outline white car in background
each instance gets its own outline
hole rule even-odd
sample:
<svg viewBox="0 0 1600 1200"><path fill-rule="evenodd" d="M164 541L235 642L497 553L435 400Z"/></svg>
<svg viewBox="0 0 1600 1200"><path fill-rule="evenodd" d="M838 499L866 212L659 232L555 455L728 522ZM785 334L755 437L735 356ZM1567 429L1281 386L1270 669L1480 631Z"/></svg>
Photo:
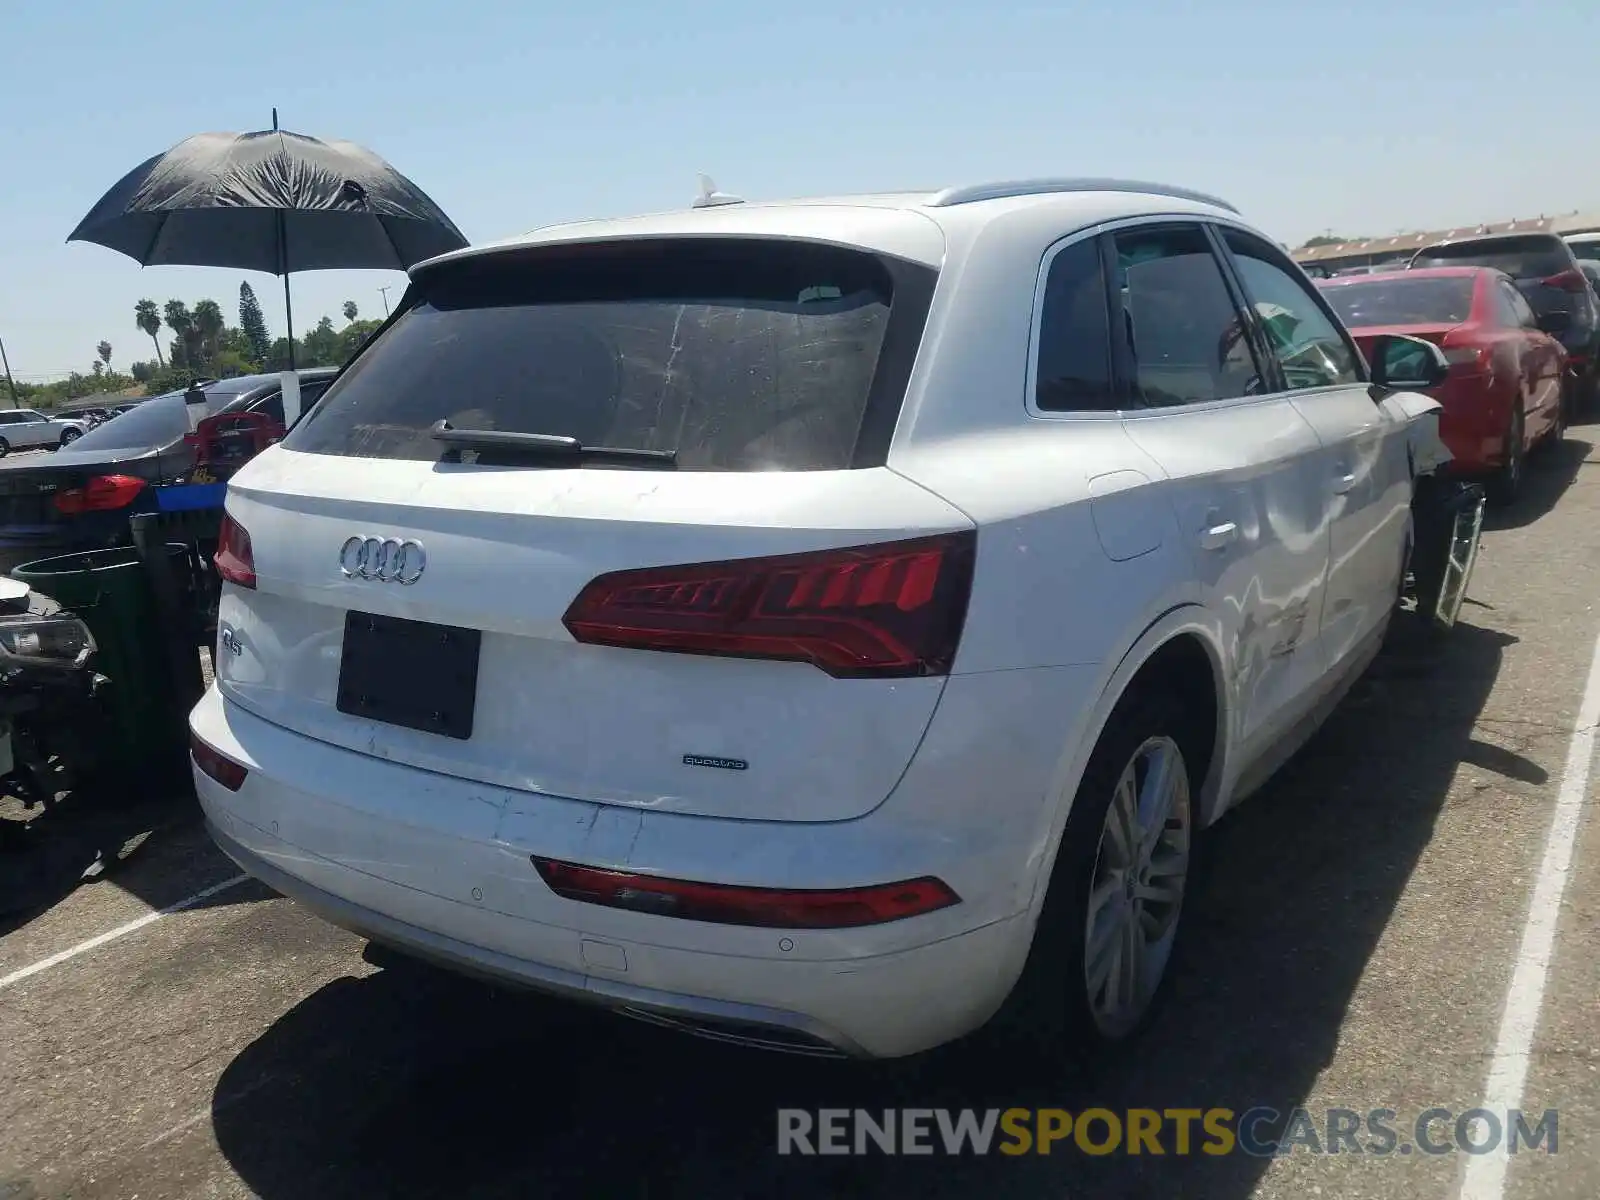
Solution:
<svg viewBox="0 0 1600 1200"><path fill-rule="evenodd" d="M1176 939L1199 831L1263 781L1310 733L1376 652L1399 594L1410 546L1406 392L1443 379L1442 355L1415 339L1388 338L1372 371L1305 274L1223 201L1157 185L1061 180L775 204L723 203L639 219L573 224L417 266L406 311L352 363L296 430L233 477L218 566L225 578L215 684L191 716L196 782L214 838L245 869L344 926L423 957L723 1039L812 1053L906 1056L999 1021L1022 1023L1034 1055L1125 1040L1149 1014Z"/></svg>
<svg viewBox="0 0 1600 1200"><path fill-rule="evenodd" d="M0 458L14 450L36 449L42 447L57 448L71 443L88 431L89 423L82 419L51 418L35 410L0 410Z"/></svg>

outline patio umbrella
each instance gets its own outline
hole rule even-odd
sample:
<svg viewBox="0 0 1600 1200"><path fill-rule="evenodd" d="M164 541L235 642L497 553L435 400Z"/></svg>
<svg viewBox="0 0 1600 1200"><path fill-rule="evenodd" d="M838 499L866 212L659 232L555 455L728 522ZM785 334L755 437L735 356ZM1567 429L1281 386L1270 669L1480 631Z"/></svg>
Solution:
<svg viewBox="0 0 1600 1200"><path fill-rule="evenodd" d="M407 269L416 262L469 244L449 218L423 191L373 152L352 142L323 140L279 129L275 109L272 131L198 134L137 166L108 191L66 239L96 243L130 256L142 265L195 265L257 270L282 276L292 368L293 338L289 277L292 272L325 269Z"/></svg>

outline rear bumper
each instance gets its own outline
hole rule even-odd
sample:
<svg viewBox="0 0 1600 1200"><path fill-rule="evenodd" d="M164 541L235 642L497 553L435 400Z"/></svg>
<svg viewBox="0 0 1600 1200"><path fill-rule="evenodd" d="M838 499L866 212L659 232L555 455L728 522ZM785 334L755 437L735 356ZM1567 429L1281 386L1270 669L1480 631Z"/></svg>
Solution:
<svg viewBox="0 0 1600 1200"><path fill-rule="evenodd" d="M585 1001L716 1037L801 1052L893 1058L931 1048L980 1026L1001 1004L1025 959L1033 920L1024 908L1002 914L982 903L853 930L774 930L723 926L572 902L550 892L529 862L530 851L589 862L606 859L596 846L616 841L633 869L692 879L707 841L749 840L750 858L771 862L780 886L794 886L794 864L810 865L821 886L833 886L828 863L815 860L817 828L672 816L643 832L638 812L490 788L356 754L271 725L221 698L213 687L190 717L194 733L250 771L237 793L195 771L196 786L215 840L245 870L339 925L452 968ZM825 827L836 840L868 836L866 819ZM933 860L927 873L949 874Z"/></svg>
<svg viewBox="0 0 1600 1200"><path fill-rule="evenodd" d="M218 846L247 873L308 908L328 922L378 942L467 975L526 988L572 1000L613 1008L629 1015L727 1041L795 1053L837 1057L868 1055L839 1030L829 1028L806 1015L771 1007L663 991L549 966L470 944L394 918L314 886L275 865L273 858L256 852L208 819L207 830Z"/></svg>

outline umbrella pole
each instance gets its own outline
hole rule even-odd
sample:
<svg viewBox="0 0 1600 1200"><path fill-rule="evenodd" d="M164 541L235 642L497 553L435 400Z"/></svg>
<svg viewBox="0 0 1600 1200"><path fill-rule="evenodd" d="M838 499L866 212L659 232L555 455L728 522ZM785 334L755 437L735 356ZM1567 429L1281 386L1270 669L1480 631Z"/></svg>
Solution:
<svg viewBox="0 0 1600 1200"><path fill-rule="evenodd" d="M279 209L276 214L279 272L282 276L284 283L288 357L288 367L292 372L295 368L294 342L287 245L286 218L283 210ZM276 110L274 110L274 126L276 129Z"/></svg>
<svg viewBox="0 0 1600 1200"><path fill-rule="evenodd" d="M290 277L286 272L283 277L286 318L288 353L289 358L288 365L290 370L294 370L296 366L295 359L295 345L293 333L292 306L290 291Z"/></svg>

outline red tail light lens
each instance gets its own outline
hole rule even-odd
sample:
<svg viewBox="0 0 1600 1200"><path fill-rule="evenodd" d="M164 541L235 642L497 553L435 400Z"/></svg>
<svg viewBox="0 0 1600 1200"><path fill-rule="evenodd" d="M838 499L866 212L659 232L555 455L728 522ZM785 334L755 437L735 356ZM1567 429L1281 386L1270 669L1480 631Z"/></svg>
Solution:
<svg viewBox="0 0 1600 1200"><path fill-rule="evenodd" d="M581 643L672 652L809 662L835 677L903 677L948 674L957 650L971 588L976 534L964 532L849 549L618 572L598 577L585 587L564 616L565 628Z"/></svg>
<svg viewBox="0 0 1600 1200"><path fill-rule="evenodd" d="M82 486L57 493L53 500L56 508L65 515L76 515L84 512L122 509L133 503L146 486L146 482L139 478L119 474L93 477Z"/></svg>
<svg viewBox="0 0 1600 1200"><path fill-rule="evenodd" d="M1541 285L1575 294L1584 292L1588 286L1587 280L1582 271L1575 268L1560 272L1541 280Z"/></svg>
<svg viewBox="0 0 1600 1200"><path fill-rule="evenodd" d="M895 883L842 890L785 890L690 882L594 868L533 856L532 861L545 883L557 894L570 900L712 923L773 928L848 928L883 923L938 910L961 902L954 891L935 877L924 877Z"/></svg>
<svg viewBox="0 0 1600 1200"><path fill-rule="evenodd" d="M191 731L190 738L191 756L201 772L231 792L237 792L242 786L248 774L247 768L224 755L201 739Z"/></svg>
<svg viewBox="0 0 1600 1200"><path fill-rule="evenodd" d="M218 572L223 579L241 587L254 589L257 582L250 536L246 530L234 520L230 514L224 513L218 545L213 561Z"/></svg>

